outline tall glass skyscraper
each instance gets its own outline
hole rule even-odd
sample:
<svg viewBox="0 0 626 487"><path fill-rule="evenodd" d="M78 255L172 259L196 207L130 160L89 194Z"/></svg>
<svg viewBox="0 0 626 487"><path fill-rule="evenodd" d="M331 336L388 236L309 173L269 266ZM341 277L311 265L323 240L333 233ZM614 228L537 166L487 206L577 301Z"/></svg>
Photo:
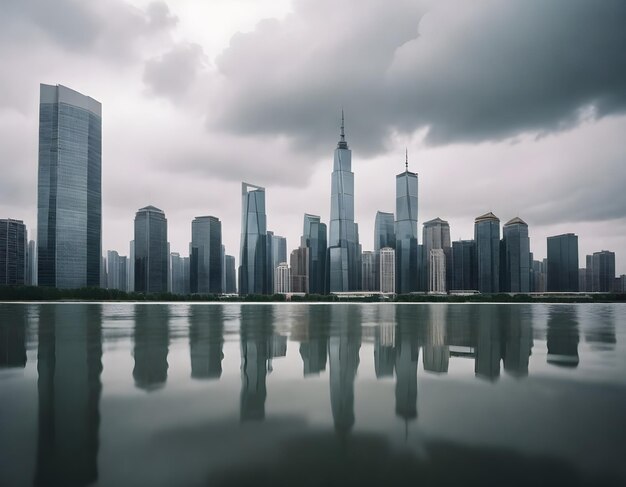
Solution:
<svg viewBox="0 0 626 487"><path fill-rule="evenodd" d="M27 233L25 225L21 220L5 219L0 219L0 285L24 285L27 280L26 270L27 268Z"/></svg>
<svg viewBox="0 0 626 487"><path fill-rule="evenodd" d="M358 225L354 221L354 175L351 169L351 152L345 139L343 111L342 113L340 139L334 153L334 164L331 179L331 210L327 265L328 265L329 292L337 292L358 290L360 286L360 269Z"/></svg>
<svg viewBox="0 0 626 487"><path fill-rule="evenodd" d="M452 242L453 284L450 290L477 290L477 274L476 251L476 246L474 240L461 240Z"/></svg>
<svg viewBox="0 0 626 487"><path fill-rule="evenodd" d="M134 277L135 291L145 293L159 293L168 291L169 254L167 236L167 220L163 211L153 206L147 206L137 211L134 224Z"/></svg>
<svg viewBox="0 0 626 487"><path fill-rule="evenodd" d="M192 221L192 240L190 248L190 293L211 294L222 294L222 275L223 269L222 246L222 229L220 220L213 216L199 216Z"/></svg>
<svg viewBox="0 0 626 487"><path fill-rule="evenodd" d="M528 226L521 218L517 217L506 223L503 227L503 236L501 252L501 274L500 290L504 292L525 293L530 292L530 246L528 232Z"/></svg>
<svg viewBox="0 0 626 487"><path fill-rule="evenodd" d="M243 295L248 294L266 294L272 291L267 289L268 280L267 275L267 230L265 200L265 188L243 182L242 187L242 220L239 277L239 293Z"/></svg>
<svg viewBox="0 0 626 487"><path fill-rule="evenodd" d="M571 233L547 237L547 292L578 292L578 236Z"/></svg>
<svg viewBox="0 0 626 487"><path fill-rule="evenodd" d="M275 234L271 231L267 231L266 243L267 263L267 281L268 279L267 290L268 293L276 293L275 279L274 279L276 270L281 263L287 262L287 243L286 238Z"/></svg>
<svg viewBox="0 0 626 487"><path fill-rule="evenodd" d="M38 281L40 286L50 286L60 288L76 288L100 285L102 209L101 190L101 104L93 99L61 85L53 86L42 84L40 89L39 154L38 187Z"/></svg>
<svg viewBox="0 0 626 487"><path fill-rule="evenodd" d="M224 261L225 281L225 293L233 294L237 292L236 280L235 263L235 257L230 255L225 255Z"/></svg>
<svg viewBox="0 0 626 487"><path fill-rule="evenodd" d="M405 161L405 171L396 176L396 217L395 230L396 242L395 246L396 274L396 292L400 294L418 291L419 284L417 252L418 238L418 174L408 171L408 152Z"/></svg>
<svg viewBox="0 0 626 487"><path fill-rule="evenodd" d="M326 224L322 223L320 216L308 214L304 215L303 235L301 239L301 247L308 247L309 269L309 283L308 288L310 294L326 294L326 264L327 242L327 228Z"/></svg>
<svg viewBox="0 0 626 487"><path fill-rule="evenodd" d="M591 287L594 292L612 292L614 287L615 275L615 253L607 250L601 250L603 251L593 253L592 260L592 280Z"/></svg>
<svg viewBox="0 0 626 487"><path fill-rule="evenodd" d="M498 293L500 289L499 285L500 275L500 220L492 213L491 212L475 218L475 236L478 274L477 273L478 290L482 293Z"/></svg>
<svg viewBox="0 0 626 487"><path fill-rule="evenodd" d="M375 219L374 238L374 250L377 252L386 247L395 248L396 242L394 214L380 211L377 211Z"/></svg>

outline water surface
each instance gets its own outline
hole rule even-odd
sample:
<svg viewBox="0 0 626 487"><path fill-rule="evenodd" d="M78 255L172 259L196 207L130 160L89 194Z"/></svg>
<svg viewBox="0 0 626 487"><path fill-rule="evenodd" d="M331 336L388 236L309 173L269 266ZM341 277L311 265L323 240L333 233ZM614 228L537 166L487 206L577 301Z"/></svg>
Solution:
<svg viewBox="0 0 626 487"><path fill-rule="evenodd" d="M563 305L461 304L56 304L0 304L0 486L118 486L477 485L626 485L626 306L617 304Z"/></svg>

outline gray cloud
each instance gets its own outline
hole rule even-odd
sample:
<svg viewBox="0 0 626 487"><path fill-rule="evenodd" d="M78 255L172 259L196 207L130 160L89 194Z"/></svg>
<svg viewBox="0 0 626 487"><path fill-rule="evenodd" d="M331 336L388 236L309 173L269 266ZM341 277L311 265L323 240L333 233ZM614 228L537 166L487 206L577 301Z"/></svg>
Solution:
<svg viewBox="0 0 626 487"><path fill-rule="evenodd" d="M236 35L216 63L223 81L215 96L221 101L219 111L210 111L212 127L225 127L239 134L284 134L313 149L322 149L335 136L337 113L342 104L347 110L350 139L367 155L382 152L392 132L408 133L427 127L427 142L435 144L465 141L503 140L524 132L541 134L573 127L586 117L597 118L626 110L626 65L623 60L626 37L623 21L626 16L626 4L620 0L593 2L585 0L489 0L478 4L459 1L447 1L430 4L405 0L345 2L303 0L295 4L295 11L283 21L264 21L251 33Z"/></svg>
<svg viewBox="0 0 626 487"><path fill-rule="evenodd" d="M151 59L146 62L144 73L144 81L148 86L153 94L159 95L179 100L185 96L208 61L201 47L197 44L182 43L174 46L171 50L160 56Z"/></svg>

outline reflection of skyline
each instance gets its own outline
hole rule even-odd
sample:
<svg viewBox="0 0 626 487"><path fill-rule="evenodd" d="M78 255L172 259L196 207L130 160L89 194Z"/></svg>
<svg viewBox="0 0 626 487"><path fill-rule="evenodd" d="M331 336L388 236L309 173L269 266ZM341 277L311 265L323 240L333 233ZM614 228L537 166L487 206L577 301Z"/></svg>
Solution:
<svg viewBox="0 0 626 487"><path fill-rule="evenodd" d="M447 306L435 305L431 305L427 307L429 313L424 313L428 318L423 323L426 328L425 333L425 341L423 353L423 365L425 371L440 373L447 373L449 362L449 347L446 342L447 326Z"/></svg>
<svg viewBox="0 0 626 487"><path fill-rule="evenodd" d="M299 352L303 362L303 372L304 376L317 375L326 370L329 332L330 306L315 306L310 308L309 312L304 315L295 326L300 334L299 339L300 343ZM292 337L297 336L292 332Z"/></svg>
<svg viewBox="0 0 626 487"><path fill-rule="evenodd" d="M375 343L374 356L375 372L377 378L392 377L395 364L395 339L396 327L395 306L384 305L376 306L376 318L378 325L375 330Z"/></svg>
<svg viewBox="0 0 626 487"><path fill-rule="evenodd" d="M547 327L547 362L555 365L571 367L577 367L579 362L578 349L579 337L579 333L577 312L578 308L571 306L550 306Z"/></svg>
<svg viewBox="0 0 626 487"><path fill-rule="evenodd" d="M99 403L102 388L100 377L102 370L102 316L101 305L89 305L80 306L64 305L43 305L39 307L38 389L39 411L37 464L34 484L38 486L81 486L91 484L97 480L98 429L100 420Z"/></svg>
<svg viewBox="0 0 626 487"><path fill-rule="evenodd" d="M330 391L332 413L336 432L342 435L350 432L355 422L354 407L354 385L359 364L359 352L361 344L361 308L352 306L337 306L331 308L331 323L329 345Z"/></svg>
<svg viewBox="0 0 626 487"><path fill-rule="evenodd" d="M189 314L189 340L191 367L191 377L195 379L220 379L222 372L223 349L224 317L223 306L209 306L191 306Z"/></svg>
<svg viewBox="0 0 626 487"><path fill-rule="evenodd" d="M395 360L396 383L395 387L396 413L406 421L417 418L417 370L419 355L418 329L422 322L422 316L417 316L407 307L399 309L397 314Z"/></svg>
<svg viewBox="0 0 626 487"><path fill-rule="evenodd" d="M7 316L0 316L0 368L24 368L27 362L26 349L26 334L27 314L26 307L22 306L10 307L10 313L7 312Z"/></svg>
<svg viewBox="0 0 626 487"><path fill-rule="evenodd" d="M135 319L134 334L134 359L135 363L133 373L136 387L149 391L155 390L164 386L167 380L168 369L169 333L169 306L157 304L145 305L136 304L134 308Z"/></svg>

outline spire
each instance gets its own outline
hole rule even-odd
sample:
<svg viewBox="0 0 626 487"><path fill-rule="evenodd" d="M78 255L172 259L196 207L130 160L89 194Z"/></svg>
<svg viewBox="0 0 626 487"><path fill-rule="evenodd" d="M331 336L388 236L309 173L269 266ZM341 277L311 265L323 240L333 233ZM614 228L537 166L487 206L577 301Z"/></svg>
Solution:
<svg viewBox="0 0 626 487"><path fill-rule="evenodd" d="M337 147L340 149L348 149L348 147L347 143L345 139L345 132L344 115L344 111L342 107L341 114L341 121L340 136L340 140Z"/></svg>
<svg viewBox="0 0 626 487"><path fill-rule="evenodd" d="M408 148L405 148L405 168L408 173Z"/></svg>

